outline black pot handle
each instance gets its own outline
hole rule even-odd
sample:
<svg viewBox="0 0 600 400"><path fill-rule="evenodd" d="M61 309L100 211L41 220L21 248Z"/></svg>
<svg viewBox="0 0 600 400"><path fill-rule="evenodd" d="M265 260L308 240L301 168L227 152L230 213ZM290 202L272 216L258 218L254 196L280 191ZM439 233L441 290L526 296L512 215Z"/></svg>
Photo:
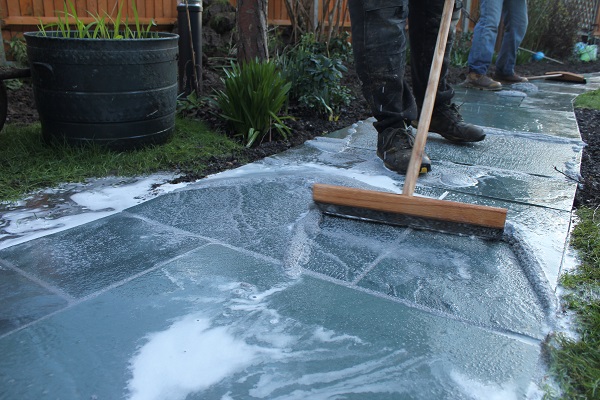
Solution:
<svg viewBox="0 0 600 400"><path fill-rule="evenodd" d="M38 74L41 79L51 79L53 76L53 69L52 65L45 63L37 62L33 62L32 65L33 70Z"/></svg>

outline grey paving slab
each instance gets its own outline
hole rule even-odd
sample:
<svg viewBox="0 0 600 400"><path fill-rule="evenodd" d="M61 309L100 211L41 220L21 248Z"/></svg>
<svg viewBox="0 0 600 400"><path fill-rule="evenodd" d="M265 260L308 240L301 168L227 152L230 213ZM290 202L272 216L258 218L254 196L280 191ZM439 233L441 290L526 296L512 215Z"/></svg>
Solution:
<svg viewBox="0 0 600 400"><path fill-rule="evenodd" d="M310 250L311 257L305 267L311 270L413 303L426 308L449 314L458 319L463 319L479 325L504 329L542 339L546 332L547 299L538 299L535 288L528 280L518 257L510 247L500 242L491 243L474 237L466 241L461 237L433 232L405 230L377 224L368 225L368 229L357 229L358 222L340 218L329 217L324 220Z"/></svg>
<svg viewBox="0 0 600 400"><path fill-rule="evenodd" d="M527 97L521 102L521 107L532 108L540 110L541 109L545 111L569 111L573 112L574 108L573 102L577 96L572 94L554 93L543 92L539 93L528 93Z"/></svg>
<svg viewBox="0 0 600 400"><path fill-rule="evenodd" d="M584 143L578 139L566 139L553 137L542 134L509 132L487 128L486 133L485 145L481 142L463 146L449 145L445 140L434 136L428 143L427 152L433 158L460 164L475 165L521 172L528 174L550 177L564 177L564 174L577 177Z"/></svg>
<svg viewBox="0 0 600 400"><path fill-rule="evenodd" d="M492 198L476 197L458 192L450 192L444 199L464 203L478 204L504 208L508 209L507 218L507 225L505 229L506 239L513 246L519 257L523 257L520 262L529 277L530 283L536 286L536 291L540 297L550 299L554 297L554 291L558 283L558 278L564 258L564 253L567 245L571 224L572 216L570 211L542 207L519 203L511 203L498 200ZM439 198L443 193L438 189L422 187L418 192L427 197Z"/></svg>
<svg viewBox="0 0 600 400"><path fill-rule="evenodd" d="M183 234L125 215L116 215L46 237L41 238L19 245L0 250L0 259L5 260L22 270L76 298L83 297L154 266L202 244L203 240L193 236Z"/></svg>
<svg viewBox="0 0 600 400"><path fill-rule="evenodd" d="M532 84L533 89L529 88L525 90L504 90L497 92L493 92L471 89L457 89L454 101L461 106L461 111L465 104L469 104L472 109L475 105L483 105L515 108L520 107L540 109L546 111L573 111L573 102L577 95L572 93L561 93L540 91L538 87Z"/></svg>
<svg viewBox="0 0 600 400"><path fill-rule="evenodd" d="M487 135L485 141L458 145L449 142L436 134L430 133L425 150L432 160L442 160L458 164L473 165L501 169L551 177L564 177L565 173L577 176L579 168L581 154L584 144L579 137L574 139L555 137L543 134L523 132L509 132L501 129L485 128ZM369 122L361 124L358 131L349 138L348 146L369 149L376 149L376 132Z"/></svg>
<svg viewBox="0 0 600 400"><path fill-rule="evenodd" d="M454 145L442 139L437 134L430 134L426 150L435 165L432 172L419 178L419 184L518 202L522 202L567 210L571 209L576 187L573 183L578 177L580 160L583 143L578 140L554 138L543 135L531 135L524 133L508 133L497 130L488 130L489 135L484 142L464 145ZM376 176L383 175L396 180L400 189L404 179L385 169L373 154L376 147L376 133L368 120L356 128L336 132L333 138L316 139L301 149L287 153L284 157L274 157L272 163L290 163L298 165L305 163L336 165L349 171L358 171ZM533 156L528 152L543 148L544 156L537 155ZM515 149L520 146L528 150ZM546 178L540 180L540 174Z"/></svg>
<svg viewBox="0 0 600 400"><path fill-rule="evenodd" d="M521 91L508 93L508 91L498 91L492 92L469 88L455 87L455 94L453 101L460 106L461 113L462 111L462 107L466 104L484 104L502 107L510 107L515 108L520 106L527 96L527 93Z"/></svg>
<svg viewBox="0 0 600 400"><path fill-rule="evenodd" d="M415 308L363 288L343 285L311 275L290 275L279 266L220 245L207 245L112 290L75 305L35 325L0 340L3 362L12 367L0 375L2 395L7 398L187 398L320 398L364 396L381 399L467 399L475 397L504 396L508 398L524 398L530 389L530 382L538 378L539 360L539 341L490 330ZM37 343L52 338L52 344L41 351Z"/></svg>
<svg viewBox="0 0 600 400"><path fill-rule="evenodd" d="M573 84L560 82L558 81L547 80L543 81L538 81L534 83L539 88L540 92L553 93L558 93L578 95L586 92L590 90L594 90L599 87L598 83L594 81L591 81L585 84Z"/></svg>
<svg viewBox="0 0 600 400"><path fill-rule="evenodd" d="M69 299L37 282L0 263L0 336L15 329L23 326L38 319L64 308L68 304Z"/></svg>
<svg viewBox="0 0 600 400"><path fill-rule="evenodd" d="M579 138L579 132L577 126L576 119L572 111L542 110L538 108L524 107L515 108L511 107L502 107L491 105L466 103L461 106L461 112L465 120L477 125L484 127L492 127L512 132L519 132L542 133L554 136L572 138Z"/></svg>
<svg viewBox="0 0 600 400"><path fill-rule="evenodd" d="M189 190L167 195L130 209L131 214L141 216L211 240L226 243L278 259L283 257L293 231L290 227L306 210L312 196L306 178L301 176L270 174L259 174L255 176L249 176L242 180L230 179L212 181L198 190Z"/></svg>

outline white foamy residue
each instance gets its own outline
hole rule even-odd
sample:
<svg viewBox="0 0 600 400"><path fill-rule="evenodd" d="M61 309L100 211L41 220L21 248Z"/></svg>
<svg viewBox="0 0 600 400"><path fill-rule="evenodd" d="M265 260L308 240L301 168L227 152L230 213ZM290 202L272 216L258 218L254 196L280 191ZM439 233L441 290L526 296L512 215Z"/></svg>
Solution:
<svg viewBox="0 0 600 400"><path fill-rule="evenodd" d="M170 175L158 174L149 177L136 179L133 183L125 184L113 183L117 178L98 179L84 184L70 185L69 191L77 193L61 197L57 195L56 203L42 207L27 208L27 202L20 202L15 209L2 212L3 227L4 235L0 235L0 249L8 247L44 236L71 228L111 215L165 193L173 191L186 184L173 185L164 183L174 177ZM154 185L161 185L159 190L150 190ZM46 194L53 194L56 189L49 189Z"/></svg>
<svg viewBox="0 0 600 400"><path fill-rule="evenodd" d="M361 345L364 342L358 337L354 336L345 334L339 335L335 332L331 330L326 329L322 327L319 327L315 329L313 336L314 339L323 342L335 342L349 340L353 341Z"/></svg>
<svg viewBox="0 0 600 400"><path fill-rule="evenodd" d="M228 332L226 327L211 327L210 321L199 316L189 315L174 323L165 331L150 335L148 343L143 346L131 362L133 377L129 384L132 400L172 400L185 399L187 395L207 388L233 373L243 369L256 361L260 353L260 349L234 337Z"/></svg>
<svg viewBox="0 0 600 400"><path fill-rule="evenodd" d="M146 336L147 341L130 360L131 379L128 383L129 398L133 400L182 400L191 394L212 389L211 395L221 399L238 398L241 393L262 398L271 398L280 391L290 398L304 398L313 391L313 385L322 386L318 391L322 396L336 393L385 392L401 390L402 383L392 384L388 378L403 370L402 362L406 362L404 350L374 350L359 337L333 331L320 326L308 326L288 318L283 318L269 304L269 298L290 286L277 285L261 292L253 285L242 282L225 283L221 282L213 286L230 298L222 303L228 312L208 317L202 313L191 314L178 320L165 330ZM286 366L321 361L337 366L328 370L309 374ZM345 359L353 353L360 362L348 365ZM232 380L220 390L218 383L228 378ZM248 387L245 382L255 377L259 380Z"/></svg>
<svg viewBox="0 0 600 400"><path fill-rule="evenodd" d="M480 382L454 370L449 373L451 378L457 385L463 391L474 399L489 400L515 400L518 398L515 385L511 382L506 382L501 385Z"/></svg>
<svg viewBox="0 0 600 400"><path fill-rule="evenodd" d="M277 165L274 167L270 165L257 163L248 164L233 170L229 170L209 176L205 180L237 178L254 175L258 175L271 172L276 170L278 174L282 174L294 172L309 172L312 176L316 172L320 172L340 177L350 178L362 183L396 193L400 193L402 189L399 185L398 181L389 176L381 175L374 175L360 172L359 170L345 169L317 163L308 162L301 165Z"/></svg>
<svg viewBox="0 0 600 400"><path fill-rule="evenodd" d="M208 308L178 319L165 330L148 335L145 343L130 360L131 378L127 386L129 398L133 400L182 400L194 394L200 398L214 398L218 399L249 398L275 399L340 398L349 394L371 396L377 393L392 396L446 386L445 382L451 382L451 392L457 394L461 392L470 398L511 400L518 397L515 383L488 383L455 371L453 366L432 358L427 353L417 354L400 347L384 347L347 332L339 332L321 325L306 323L280 314L273 302L274 297L302 281L297 279L262 290L250 283L215 281L213 277L202 282L208 296L216 297L217 308ZM437 369L444 371L440 376L432 375L425 371ZM205 302L195 299L193 304L197 306Z"/></svg>

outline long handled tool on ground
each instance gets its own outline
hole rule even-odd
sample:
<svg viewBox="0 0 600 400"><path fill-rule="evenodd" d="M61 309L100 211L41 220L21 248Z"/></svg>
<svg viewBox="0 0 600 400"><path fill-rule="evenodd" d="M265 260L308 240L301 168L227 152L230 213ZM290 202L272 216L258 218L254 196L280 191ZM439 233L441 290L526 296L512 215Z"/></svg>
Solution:
<svg viewBox="0 0 600 400"><path fill-rule="evenodd" d="M529 53L532 54L535 60L540 60L544 58L549 60L560 64L564 64L563 62L546 56L543 52L537 52L520 47L518 47L518 49Z"/></svg>
<svg viewBox="0 0 600 400"><path fill-rule="evenodd" d="M414 144L402 194L398 194L319 184L313 185L313 200L323 212L348 218L363 219L390 224L462 234L477 235L485 237L497 238L501 236L504 229L507 209L477 205L413 196L425 147L448 37L455 0L446 0L436 46Z"/></svg>
<svg viewBox="0 0 600 400"><path fill-rule="evenodd" d="M585 77L582 75L565 71L551 71L544 74L545 75L533 76L527 76L526 78L531 81L532 80L544 79L562 81L566 82L579 83L585 84L587 82Z"/></svg>

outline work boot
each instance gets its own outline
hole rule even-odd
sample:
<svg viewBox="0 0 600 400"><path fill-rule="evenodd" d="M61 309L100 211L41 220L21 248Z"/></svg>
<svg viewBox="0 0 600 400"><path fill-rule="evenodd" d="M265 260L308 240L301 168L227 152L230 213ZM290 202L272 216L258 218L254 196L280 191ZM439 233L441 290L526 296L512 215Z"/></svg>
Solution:
<svg viewBox="0 0 600 400"><path fill-rule="evenodd" d="M469 72L465 81L463 84L464 87L476 88L478 89L492 91L497 91L502 89L502 84L492 79L486 75L482 74L478 74L474 72Z"/></svg>
<svg viewBox="0 0 600 400"><path fill-rule="evenodd" d="M387 128L382 132L378 134L377 151L377 156L383 160L385 167L402 175L406 174L410 160L414 141L414 137L410 131L410 127L405 128ZM421 163L420 173L426 173L431 171L431 160L424 152Z"/></svg>
<svg viewBox="0 0 600 400"><path fill-rule="evenodd" d="M517 83L523 83L528 82L528 79L526 78L513 73L512 75L504 75L496 73L493 78L501 82L510 84Z"/></svg>
<svg viewBox="0 0 600 400"><path fill-rule="evenodd" d="M477 142L483 140L486 135L484 131L480 127L464 122L463 118L459 112L459 107L453 103L449 105L438 105L433 111L429 131L439 134L446 139L455 142Z"/></svg>

